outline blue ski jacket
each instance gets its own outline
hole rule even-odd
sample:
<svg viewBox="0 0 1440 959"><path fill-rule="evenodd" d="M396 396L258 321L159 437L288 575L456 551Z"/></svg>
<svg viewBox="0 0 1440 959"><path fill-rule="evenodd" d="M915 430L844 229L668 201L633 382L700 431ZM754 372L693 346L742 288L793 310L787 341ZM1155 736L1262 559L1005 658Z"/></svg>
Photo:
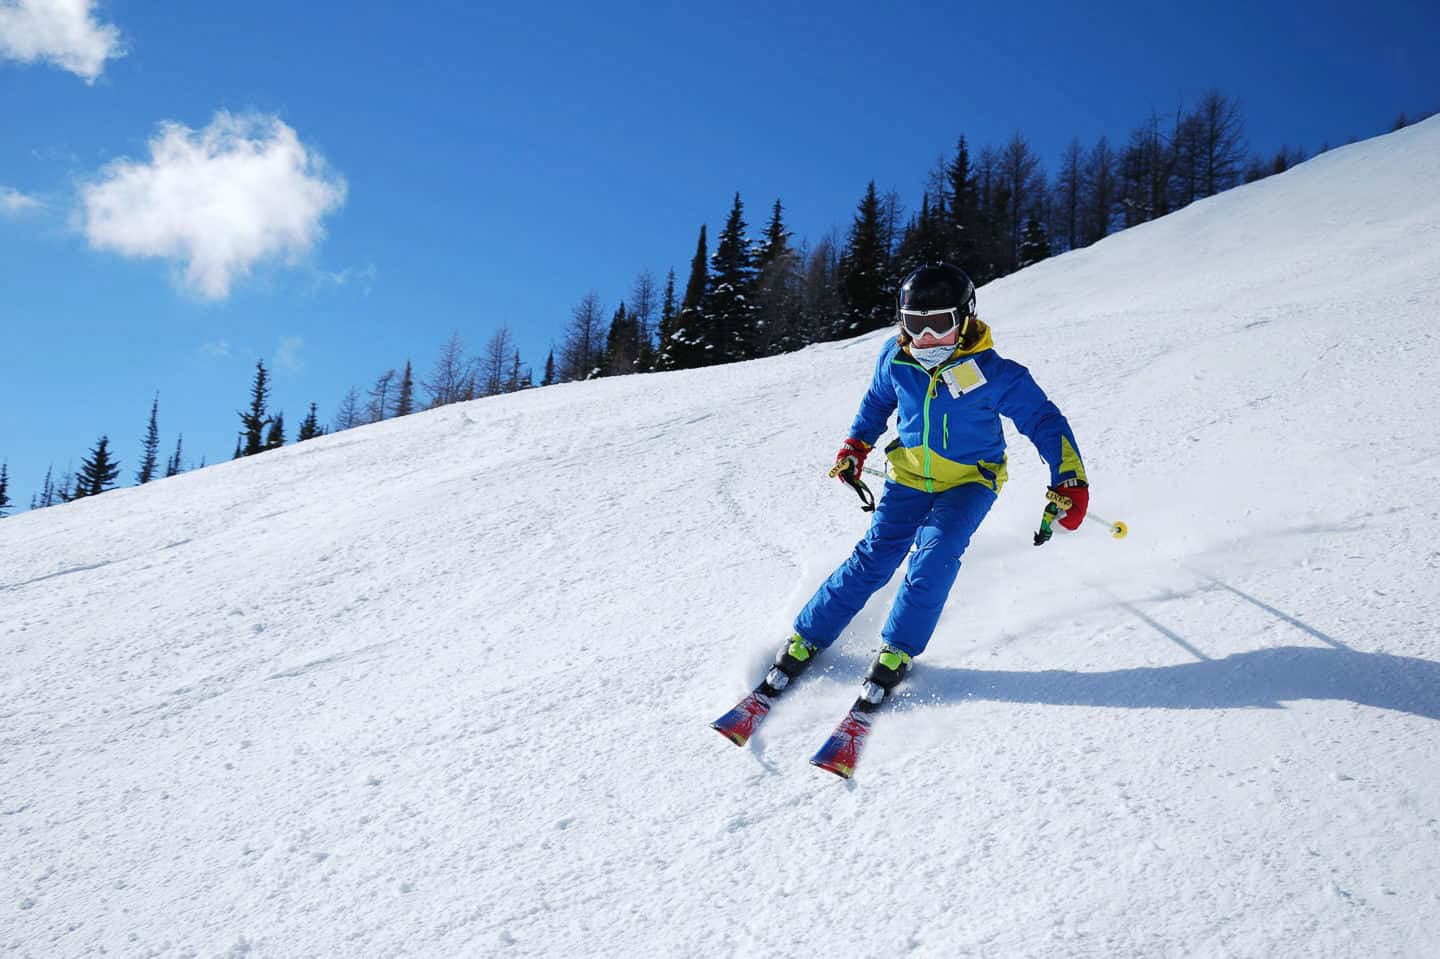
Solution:
<svg viewBox="0 0 1440 959"><path fill-rule="evenodd" d="M998 493L1007 478L1005 443L1000 417L1007 416L1034 445L1051 470L1051 486L1068 479L1087 480L1071 427L1058 408L1049 400L1023 365L996 354L990 330L981 322L980 335L932 371L926 369L895 339L888 340L877 362L871 382L852 425L850 435L872 446L884 431L891 414L898 411L898 438L885 448L894 482L928 492L941 492L965 484L981 484Z"/></svg>

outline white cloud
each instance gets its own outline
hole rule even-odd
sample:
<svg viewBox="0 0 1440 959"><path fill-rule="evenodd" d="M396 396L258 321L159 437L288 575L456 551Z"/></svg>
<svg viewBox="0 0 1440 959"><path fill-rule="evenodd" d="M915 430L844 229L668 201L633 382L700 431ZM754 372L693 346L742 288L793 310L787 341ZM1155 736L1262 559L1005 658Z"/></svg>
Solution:
<svg viewBox="0 0 1440 959"><path fill-rule="evenodd" d="M300 372L304 366L301 354L304 344L303 338L297 337L286 337L281 339L277 349L274 362L277 367L292 372Z"/></svg>
<svg viewBox="0 0 1440 959"><path fill-rule="evenodd" d="M25 212L38 209L44 206L42 202L34 197L28 196L12 188L0 186L0 214L7 215L18 215Z"/></svg>
<svg viewBox="0 0 1440 959"><path fill-rule="evenodd" d="M293 129L274 116L236 116L222 110L204 130L196 131L176 122L164 122L150 142L151 160L147 163L121 159L102 169L98 180L82 187L83 231L93 248L113 250L127 256L165 258L183 272L183 284L204 298L224 299L234 283L261 261L278 258L293 263L310 250L323 233L321 219L344 203L347 187L343 178L329 170L322 156L302 144Z"/></svg>
<svg viewBox="0 0 1440 959"><path fill-rule="evenodd" d="M50 61L93 84L103 70L106 60L124 55L118 30L114 25L98 23L93 16L94 0L0 0L0 57L26 63L42 60Z"/></svg>
<svg viewBox="0 0 1440 959"><path fill-rule="evenodd" d="M210 341L204 344L200 347L200 351L206 355L217 358L223 358L231 355L231 345L228 340Z"/></svg>

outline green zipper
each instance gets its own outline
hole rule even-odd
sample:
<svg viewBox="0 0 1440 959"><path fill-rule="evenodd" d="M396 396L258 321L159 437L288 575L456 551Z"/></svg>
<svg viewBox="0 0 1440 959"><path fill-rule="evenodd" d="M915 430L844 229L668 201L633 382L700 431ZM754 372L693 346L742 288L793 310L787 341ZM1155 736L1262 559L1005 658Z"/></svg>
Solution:
<svg viewBox="0 0 1440 959"><path fill-rule="evenodd" d="M925 449L923 475L927 492L934 493L934 485L932 473L932 452L929 441L930 427L930 402L937 394L938 380L945 367L937 367L933 372L925 371L923 366L897 359L896 362L902 365L909 365L928 373L930 381L926 393L923 409L922 445ZM945 441L948 448L948 413L942 417L942 427L944 431Z"/></svg>

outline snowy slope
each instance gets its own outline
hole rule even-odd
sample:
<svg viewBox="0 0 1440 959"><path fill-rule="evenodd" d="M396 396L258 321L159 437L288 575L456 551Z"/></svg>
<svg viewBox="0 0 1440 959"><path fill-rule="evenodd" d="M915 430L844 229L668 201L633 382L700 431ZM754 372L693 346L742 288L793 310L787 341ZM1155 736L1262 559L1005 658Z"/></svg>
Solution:
<svg viewBox="0 0 1440 959"><path fill-rule="evenodd" d="M741 366L564 386L450 407L0 523L0 950L10 955L845 956L1428 956L1440 954L1440 600L1436 599L1440 396L1432 377L1440 302L1440 119L1346 148L990 285L979 296L1001 352L1026 363L1070 417L1087 460L1097 512L1131 523L1123 544L1090 527L1038 551L1029 544L1047 476L1025 440L1012 436L1011 484L974 542L939 630L899 709L878 724L856 780L844 784L804 762L852 698L894 588L883 591L745 751L706 728L754 680L798 607L865 528L854 496L824 476L883 340L882 333Z"/></svg>

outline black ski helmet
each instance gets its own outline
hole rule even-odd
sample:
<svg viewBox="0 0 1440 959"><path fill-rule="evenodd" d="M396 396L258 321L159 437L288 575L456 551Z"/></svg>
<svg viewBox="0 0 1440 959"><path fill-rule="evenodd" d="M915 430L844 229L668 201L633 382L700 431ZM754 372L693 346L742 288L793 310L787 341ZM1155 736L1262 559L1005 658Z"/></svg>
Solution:
<svg viewBox="0 0 1440 959"><path fill-rule="evenodd" d="M962 322L976 315L975 285L964 271L950 264L938 261L920 267L909 274L900 287L898 298L897 320L901 319L898 310L936 310L952 308L956 309Z"/></svg>

